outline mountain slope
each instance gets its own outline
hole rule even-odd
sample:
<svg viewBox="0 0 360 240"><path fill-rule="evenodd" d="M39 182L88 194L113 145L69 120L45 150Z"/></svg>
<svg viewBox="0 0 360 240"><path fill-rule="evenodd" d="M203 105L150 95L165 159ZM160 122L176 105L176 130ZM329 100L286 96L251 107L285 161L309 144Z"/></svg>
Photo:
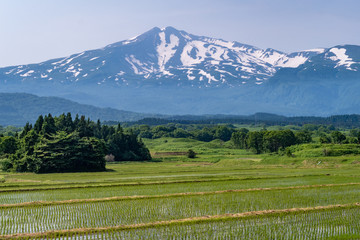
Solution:
<svg viewBox="0 0 360 240"><path fill-rule="evenodd" d="M93 120L101 119L103 121L109 120L120 121L132 121L141 119L145 117L158 117L161 115L134 113L135 112L124 111L108 108L98 108L93 106L81 104L61 98L55 97L39 97L31 94L17 93L0 93L0 125L9 125L22 126L27 122L34 123L40 114L41 115L50 113L54 116L69 112L75 117L76 114L88 116Z"/></svg>

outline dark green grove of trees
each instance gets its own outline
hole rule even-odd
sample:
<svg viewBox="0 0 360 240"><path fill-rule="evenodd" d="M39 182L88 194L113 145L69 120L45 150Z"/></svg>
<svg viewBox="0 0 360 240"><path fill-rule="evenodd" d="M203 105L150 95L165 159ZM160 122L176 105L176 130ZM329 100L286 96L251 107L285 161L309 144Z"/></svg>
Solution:
<svg viewBox="0 0 360 240"><path fill-rule="evenodd" d="M240 129L232 134L231 140L237 148L244 149L249 149L258 154L265 152L276 152L281 149L283 150L287 147L297 144L308 143L312 141L311 133L307 131L300 131L295 133L290 130L278 130L268 131L266 130L249 132L247 129Z"/></svg>
<svg viewBox="0 0 360 240"><path fill-rule="evenodd" d="M9 136L0 138L0 154L4 159L2 168L6 171L29 172L41 173L60 172L101 171L105 171L105 155L111 155L114 161L138 161L151 160L151 156L149 151L138 137L132 132L124 132L120 124L116 127L112 126L101 125L100 121L94 122L84 116L79 117L78 115L73 119L69 112L67 115L63 114L58 117L52 117L51 114L39 117L34 125L26 124L22 132L16 137Z"/></svg>
<svg viewBox="0 0 360 240"><path fill-rule="evenodd" d="M230 140L235 127L231 125L218 125L214 126L208 125L201 125L203 124L195 125L173 124L169 124L167 125L161 125L153 127L146 125L133 126L131 129L141 137L144 138L154 139L163 137L184 138L190 138L195 139L200 141L209 142L213 140L218 139L225 141L229 141Z"/></svg>

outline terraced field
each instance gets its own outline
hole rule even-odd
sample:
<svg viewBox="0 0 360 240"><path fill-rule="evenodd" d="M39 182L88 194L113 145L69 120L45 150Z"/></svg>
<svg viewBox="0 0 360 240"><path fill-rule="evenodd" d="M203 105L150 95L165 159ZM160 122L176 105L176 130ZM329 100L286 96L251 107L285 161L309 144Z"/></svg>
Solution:
<svg viewBox="0 0 360 240"><path fill-rule="evenodd" d="M99 173L37 174L27 174L1 173L5 180L0 187L0 239L356 239L360 238L360 168L355 164L333 164L332 160L325 166L309 165L308 161L301 164L269 164L261 160L253 161L259 156L248 156L241 152L224 152L224 160L212 161L221 157L221 151L216 155L208 155L191 162L183 156L176 159L170 158L161 162L111 164L107 166L110 171Z"/></svg>

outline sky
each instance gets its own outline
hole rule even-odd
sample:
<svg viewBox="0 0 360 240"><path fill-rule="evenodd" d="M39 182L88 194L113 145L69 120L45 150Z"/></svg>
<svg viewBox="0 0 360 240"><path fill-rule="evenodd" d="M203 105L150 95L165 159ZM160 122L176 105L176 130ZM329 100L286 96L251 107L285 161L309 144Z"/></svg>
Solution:
<svg viewBox="0 0 360 240"><path fill-rule="evenodd" d="M320 47L331 47L336 45L349 44L360 45L360 16L358 12L360 8L360 0L150 0L17 0L0 0L0 67L41 62L50 59L66 56L86 50L100 48L112 43L124 40L140 34L154 27L162 27L171 26L189 33L197 35L219 38L230 41L235 41L263 48L273 48L287 53Z"/></svg>

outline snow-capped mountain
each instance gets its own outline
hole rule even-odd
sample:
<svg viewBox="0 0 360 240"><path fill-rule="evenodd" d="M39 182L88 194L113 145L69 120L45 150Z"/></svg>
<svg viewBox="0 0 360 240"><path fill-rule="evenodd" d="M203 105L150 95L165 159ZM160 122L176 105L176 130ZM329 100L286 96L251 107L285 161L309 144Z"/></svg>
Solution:
<svg viewBox="0 0 360 240"><path fill-rule="evenodd" d="M68 84L72 83L106 85L129 85L133 86L152 85L170 85L204 87L225 85L230 86L237 86L247 84L261 84L272 76L281 68L287 67L295 68L304 63L311 57L325 52L325 49L316 49L288 54L272 49L263 49L236 42L230 42L219 39L197 36L168 27L163 29L154 28L147 32L134 38L109 45L101 49L87 51L67 57L51 60L37 64L24 65L0 69L0 81L5 83L20 82L52 82ZM336 54L342 54L341 50ZM345 62L350 66L351 62Z"/></svg>
<svg viewBox="0 0 360 240"><path fill-rule="evenodd" d="M101 49L87 51L62 58L47 61L42 63L0 68L0 92L25 92L45 96L55 96L64 97L82 103L125 110L149 113L176 114L252 114L256 112L268 112L287 115L322 115L352 113L360 113L360 100L358 96L360 89L360 46L350 45L337 46L325 49L315 49L287 54L273 49L262 49L245 44L207 37L194 35L168 27L163 29L155 28L134 38L109 45Z"/></svg>

